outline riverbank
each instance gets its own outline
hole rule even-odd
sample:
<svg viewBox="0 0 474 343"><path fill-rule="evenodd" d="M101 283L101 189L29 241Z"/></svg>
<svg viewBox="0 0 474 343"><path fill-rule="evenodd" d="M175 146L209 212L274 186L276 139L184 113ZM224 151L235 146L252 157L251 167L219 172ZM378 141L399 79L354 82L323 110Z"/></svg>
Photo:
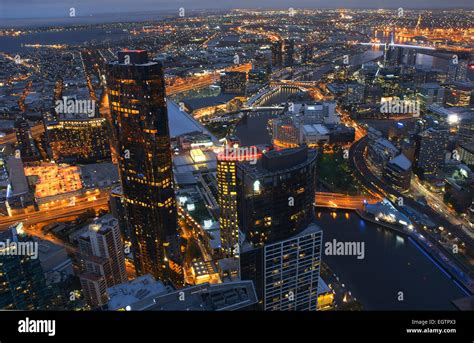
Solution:
<svg viewBox="0 0 474 343"><path fill-rule="evenodd" d="M452 279L464 292L467 296L474 295L474 284L471 280L462 278L458 273L463 273L457 268L451 264L445 255L435 248L433 243L429 243L425 237L415 231L409 231L404 229L400 226L381 221L377 221L374 217L360 210L355 210L358 216L364 220L376 224L405 236L413 242L421 251L425 253L428 258L442 271Z"/></svg>

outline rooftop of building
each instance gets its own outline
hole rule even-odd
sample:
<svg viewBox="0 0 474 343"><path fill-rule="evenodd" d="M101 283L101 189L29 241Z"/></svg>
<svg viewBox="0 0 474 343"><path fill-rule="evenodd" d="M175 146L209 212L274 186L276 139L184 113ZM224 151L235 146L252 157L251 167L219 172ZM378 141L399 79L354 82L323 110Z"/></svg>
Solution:
<svg viewBox="0 0 474 343"><path fill-rule="evenodd" d="M312 134L325 135L329 134L329 131L326 126L319 124L306 124L308 125L303 125L303 128L305 132L305 134L310 135Z"/></svg>
<svg viewBox="0 0 474 343"><path fill-rule="evenodd" d="M156 297L146 310L155 311L227 311L242 309L256 304L258 300L252 281L232 281L218 284L202 284L186 288ZM180 294L183 300L179 301Z"/></svg>
<svg viewBox="0 0 474 343"><path fill-rule="evenodd" d="M397 156L389 161L389 163L397 166L403 170L408 171L411 167L411 163L409 159L403 154L401 154Z"/></svg>
<svg viewBox="0 0 474 343"><path fill-rule="evenodd" d="M85 188L92 188L101 187L105 185L109 185L119 182L119 174L117 165L110 163L104 162L102 163L88 164L80 166L81 173L81 177L83 184Z"/></svg>
<svg viewBox="0 0 474 343"><path fill-rule="evenodd" d="M309 149L305 146L295 148L291 148L280 150L271 150L263 154L261 159L256 160L256 162L248 163L250 162L239 162L238 167L246 172L244 173L252 179L260 179L266 176L270 176L293 171L299 169L315 160L317 155L317 151Z"/></svg>
<svg viewBox="0 0 474 343"><path fill-rule="evenodd" d="M115 228L118 224L118 220L109 213L94 219L92 223L87 226L89 230L81 235L82 237L88 236L88 231L92 230L93 230L99 233L104 233L111 228Z"/></svg>
<svg viewBox="0 0 474 343"><path fill-rule="evenodd" d="M148 299L152 302L151 298L169 292L169 290L161 281L156 281L150 274L146 274L126 283L119 284L109 288L107 291L110 299L108 303L108 309L113 310L126 309L129 305L133 311L133 309L141 309L137 304L134 308L134 305Z"/></svg>
<svg viewBox="0 0 474 343"><path fill-rule="evenodd" d="M208 97L184 100L185 105L192 111L198 110L198 109L216 106L222 105L227 103L236 97L232 94L225 94L221 93L220 95Z"/></svg>

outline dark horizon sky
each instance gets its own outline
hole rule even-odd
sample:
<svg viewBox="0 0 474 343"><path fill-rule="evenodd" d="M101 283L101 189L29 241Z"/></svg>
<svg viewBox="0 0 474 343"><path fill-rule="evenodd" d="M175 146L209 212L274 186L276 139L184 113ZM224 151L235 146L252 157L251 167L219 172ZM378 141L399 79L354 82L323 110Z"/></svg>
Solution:
<svg viewBox="0 0 474 343"><path fill-rule="evenodd" d="M396 8L401 7L408 8L427 8L431 9L448 8L474 8L474 1L470 0L345 0L224 0L217 1L213 0L180 0L176 1L170 0L0 0L0 18L4 19L27 18L58 18L69 15L69 8L74 7L78 17L110 13L122 13L146 11L167 11L177 9L181 7L190 9L219 9L242 8L305 8Z"/></svg>

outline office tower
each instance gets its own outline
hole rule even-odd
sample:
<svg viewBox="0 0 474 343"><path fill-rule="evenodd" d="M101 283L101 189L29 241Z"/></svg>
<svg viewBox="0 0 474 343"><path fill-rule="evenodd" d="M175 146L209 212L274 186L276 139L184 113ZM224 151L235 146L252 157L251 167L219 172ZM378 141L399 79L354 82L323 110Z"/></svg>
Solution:
<svg viewBox="0 0 474 343"><path fill-rule="evenodd" d="M110 160L111 154L107 122L106 118L91 118L87 116L75 115L67 118L63 117L59 118L54 117L51 121L45 117L44 122L46 138L49 146L48 152L51 158L57 162L62 163L94 163L106 160Z"/></svg>
<svg viewBox="0 0 474 343"><path fill-rule="evenodd" d="M466 81L467 77L468 69L469 64L467 59L458 59L456 64L456 60L451 60L448 66L448 69L446 77L446 82L451 83L457 81Z"/></svg>
<svg viewBox="0 0 474 343"><path fill-rule="evenodd" d="M314 215L313 207L315 190L316 159L317 153L302 147L265 153L257 164L239 163L237 171L238 199L238 217L240 229L245 236L245 241L241 244L240 271L242 280L253 280L260 302L260 310L316 310L317 293L321 253L322 230L313 223Z"/></svg>
<svg viewBox="0 0 474 343"><path fill-rule="evenodd" d="M417 96L417 100L420 105L420 110L424 113L426 113L427 107L435 103L436 104L443 104L445 95L445 88L441 87L438 83L425 83L419 86Z"/></svg>
<svg viewBox="0 0 474 343"><path fill-rule="evenodd" d="M295 48L295 44L293 39L287 39L286 41L285 39L284 52L284 63L286 67L290 67L294 65L294 58Z"/></svg>
<svg viewBox="0 0 474 343"><path fill-rule="evenodd" d="M239 163L237 170L237 186L239 213L238 219L241 230L253 244L262 245L269 241L273 242L283 238L289 237L307 227L314 217L313 207L315 190L316 158L317 153L309 150L305 147L277 151L273 150L262 155L262 160L253 165L248 163Z"/></svg>
<svg viewBox="0 0 474 343"><path fill-rule="evenodd" d="M401 154L394 158L389 161L385 166L383 172L383 176L386 182L391 186L401 192L407 191L410 187L411 175L412 169L412 165L409 159L405 155Z"/></svg>
<svg viewBox="0 0 474 343"><path fill-rule="evenodd" d="M303 64L307 64L312 62L313 56L313 47L310 45L304 45L301 50L301 63Z"/></svg>
<svg viewBox="0 0 474 343"><path fill-rule="evenodd" d="M384 66L399 66L402 60L402 53L401 48L397 47L388 47L385 49L384 62Z"/></svg>
<svg viewBox="0 0 474 343"><path fill-rule="evenodd" d="M233 160L226 160L223 155L219 155L217 162L218 201L220 212L219 218L221 245L222 252L225 257L238 257L238 237L239 239L238 230L239 232L237 215L236 170L236 165L237 161Z"/></svg>
<svg viewBox="0 0 474 343"><path fill-rule="evenodd" d="M222 255L227 258L239 258L239 229L237 201L237 178L236 173L238 161L247 161L259 158L258 154L254 156L249 154L237 155L235 152L240 148L226 145L225 150L218 155L217 160L217 175L219 214L221 246ZM242 150L246 152L251 150Z"/></svg>
<svg viewBox="0 0 474 343"><path fill-rule="evenodd" d="M273 67L277 67L282 66L283 62L283 45L281 41L278 41L273 43L271 48L272 52L272 65Z"/></svg>
<svg viewBox="0 0 474 343"><path fill-rule="evenodd" d="M38 257L38 249L34 242L22 233L22 224L18 224L4 231L0 232L0 309L5 310L44 310L48 308L52 295L51 289L47 284L40 261ZM36 255L33 253L36 248Z"/></svg>
<svg viewBox="0 0 474 343"><path fill-rule="evenodd" d="M87 301L91 306L96 307L104 305L108 299L106 291L107 288L127 281L123 245L120 235L120 231L117 220L112 215L108 214L94 220L94 223L89 225L88 231L79 237L79 252L85 271L80 277L81 284Z"/></svg>
<svg viewBox="0 0 474 343"><path fill-rule="evenodd" d="M322 230L315 224L311 222L305 230L293 236L274 243L267 243L263 246L257 247L243 246L241 260L241 279L254 281L257 295L259 299L259 309L266 311L317 311L318 287L320 272L322 237Z"/></svg>
<svg viewBox="0 0 474 343"><path fill-rule="evenodd" d="M32 136L30 127L28 123L23 116L18 116L14 124L15 132L16 132L17 144L16 148L20 153L15 156L20 157L24 161L34 161L37 157L37 150Z"/></svg>
<svg viewBox="0 0 474 343"><path fill-rule="evenodd" d="M220 85L221 89L221 93L228 94L239 94L243 95L246 93L247 81L247 73L243 72L225 72L221 77Z"/></svg>
<svg viewBox="0 0 474 343"><path fill-rule="evenodd" d="M126 50L119 52L119 60L108 64L108 90L110 107L116 139L121 179L129 229L131 233L134 261L138 275L150 273L156 278L165 281L171 281L177 285L183 282L181 262L179 254L176 203L173 182L172 164L164 79L162 66L159 62L149 61L146 50Z"/></svg>
<svg viewBox="0 0 474 343"><path fill-rule="evenodd" d="M444 128L438 128L430 127L418 135L417 140L416 163L416 172L424 177L436 175L444 165L446 152L449 136L449 131Z"/></svg>

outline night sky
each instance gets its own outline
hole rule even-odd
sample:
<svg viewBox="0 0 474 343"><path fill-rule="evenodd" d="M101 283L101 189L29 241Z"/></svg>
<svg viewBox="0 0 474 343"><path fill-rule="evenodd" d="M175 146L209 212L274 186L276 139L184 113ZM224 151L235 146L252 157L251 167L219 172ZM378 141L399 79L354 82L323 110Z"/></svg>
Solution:
<svg viewBox="0 0 474 343"><path fill-rule="evenodd" d="M341 7L348 8L396 8L400 7L411 8L440 8L467 7L474 8L474 1L470 0L354 0L237 0L180 0L176 1L170 0L0 0L0 18L8 19L19 18L56 18L68 15L70 7L75 7L77 16L86 16L104 13L116 13L150 11L172 10L181 7L192 9L225 8L254 8L258 7L269 8L337 8Z"/></svg>

